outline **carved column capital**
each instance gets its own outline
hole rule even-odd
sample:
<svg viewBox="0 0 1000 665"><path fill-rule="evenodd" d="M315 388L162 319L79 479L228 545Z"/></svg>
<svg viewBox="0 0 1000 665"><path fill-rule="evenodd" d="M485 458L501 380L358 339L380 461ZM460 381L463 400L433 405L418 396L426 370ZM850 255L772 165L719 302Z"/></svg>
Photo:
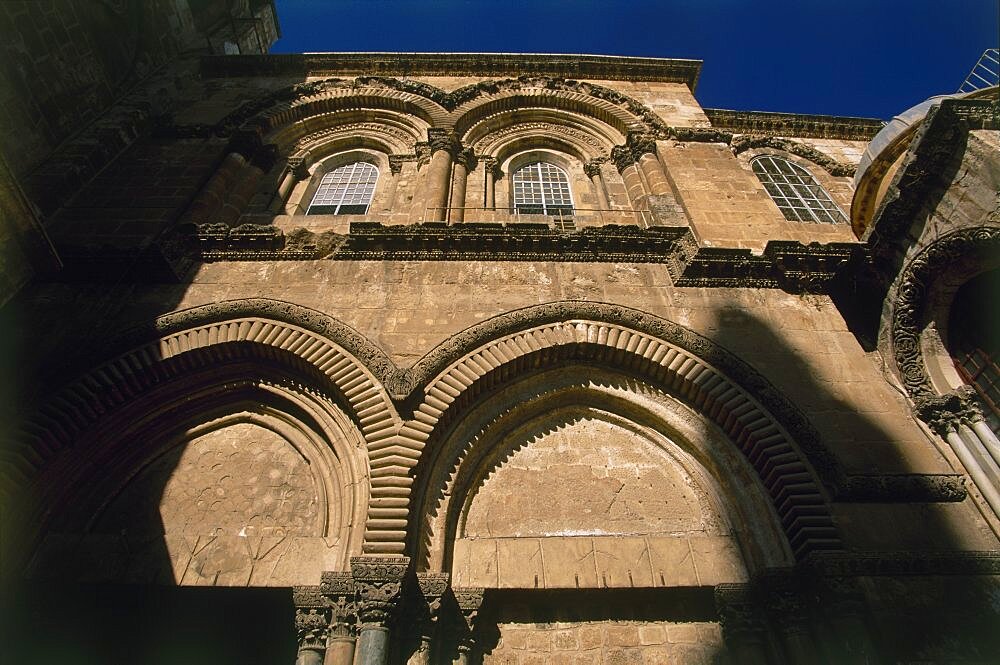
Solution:
<svg viewBox="0 0 1000 665"><path fill-rule="evenodd" d="M656 150L656 135L646 132L630 132L627 137L626 146L632 151L634 159L637 160L644 154L655 154Z"/></svg>
<svg viewBox="0 0 1000 665"><path fill-rule="evenodd" d="M400 173L404 162L409 161L410 157L405 155L390 155L388 158L390 172L395 175Z"/></svg>
<svg viewBox="0 0 1000 665"><path fill-rule="evenodd" d="M459 651L469 652L474 648L476 635L477 621L484 597L484 588L453 588L452 590L459 612L457 631L458 635L458 647Z"/></svg>
<svg viewBox="0 0 1000 665"><path fill-rule="evenodd" d="M308 177L308 167L306 159L300 156L298 157L289 157L287 161L287 168L289 172L293 174L296 178L300 180Z"/></svg>
<svg viewBox="0 0 1000 665"><path fill-rule="evenodd" d="M974 389L968 386L962 386L954 391L943 395L936 395L928 397L920 397L914 400L914 411L916 415L942 437L946 437L952 432L956 431L961 423L972 424L983 420L984 416Z"/></svg>
<svg viewBox="0 0 1000 665"><path fill-rule="evenodd" d="M329 634L331 638L344 637L350 637L354 635L357 622L358 608L356 597L356 589L350 572L323 572L321 579L320 589L330 608L330 615Z"/></svg>
<svg viewBox="0 0 1000 665"><path fill-rule="evenodd" d="M601 175L601 169L603 164L606 160L602 157L597 159L593 159L584 164L584 171L587 176L592 178Z"/></svg>
<svg viewBox="0 0 1000 665"><path fill-rule="evenodd" d="M454 157L455 163L464 166L469 171L475 170L477 159L472 148L463 148L458 150Z"/></svg>
<svg viewBox="0 0 1000 665"><path fill-rule="evenodd" d="M325 650L329 627L329 605L319 587L293 587L293 602L295 606L295 624L299 650L313 650L320 651Z"/></svg>
<svg viewBox="0 0 1000 665"><path fill-rule="evenodd" d="M727 640L737 644L742 643L756 643L763 642L766 638L765 633L766 629L757 603L753 595L751 585L743 584L720 584L715 587L714 594L722 628Z"/></svg>
<svg viewBox="0 0 1000 665"><path fill-rule="evenodd" d="M414 153L416 157L418 168L420 168L430 160L432 150L429 142L419 142L414 145Z"/></svg>
<svg viewBox="0 0 1000 665"><path fill-rule="evenodd" d="M448 152L454 157L461 149L461 144L455 134L448 130L437 128L430 128L428 131L428 143L432 153L440 150L444 150Z"/></svg>
<svg viewBox="0 0 1000 665"><path fill-rule="evenodd" d="M629 167L635 164L636 159L634 157L631 149L623 145L612 147L611 155L611 159L620 173Z"/></svg>
<svg viewBox="0 0 1000 665"><path fill-rule="evenodd" d="M368 628L387 627L394 615L399 603L403 580L409 567L409 557L352 557L351 562L351 572L358 601L358 613L362 629Z"/></svg>

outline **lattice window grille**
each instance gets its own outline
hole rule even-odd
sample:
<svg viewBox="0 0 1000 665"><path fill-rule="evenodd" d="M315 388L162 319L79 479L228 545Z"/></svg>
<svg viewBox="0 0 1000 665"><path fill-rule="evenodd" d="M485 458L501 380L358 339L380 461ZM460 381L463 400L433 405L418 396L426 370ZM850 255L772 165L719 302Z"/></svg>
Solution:
<svg viewBox="0 0 1000 665"><path fill-rule="evenodd" d="M534 162L517 169L512 176L514 211L520 214L539 214L560 217L573 215L573 205L568 176L561 168L546 162Z"/></svg>
<svg viewBox="0 0 1000 665"><path fill-rule="evenodd" d="M359 161L336 168L323 176L308 208L307 214L366 214L372 199L379 174L378 169L371 163Z"/></svg>
<svg viewBox="0 0 1000 665"><path fill-rule="evenodd" d="M752 160L751 165L753 170L786 219L790 221L829 223L842 223L847 221L845 214L832 200L827 192L821 187L807 170L786 160L771 156L761 156Z"/></svg>

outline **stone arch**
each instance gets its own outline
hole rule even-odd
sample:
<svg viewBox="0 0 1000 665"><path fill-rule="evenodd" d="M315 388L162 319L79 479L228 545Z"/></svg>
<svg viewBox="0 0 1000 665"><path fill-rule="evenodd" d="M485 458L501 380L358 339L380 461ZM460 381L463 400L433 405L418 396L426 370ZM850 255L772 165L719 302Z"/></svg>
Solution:
<svg viewBox="0 0 1000 665"><path fill-rule="evenodd" d="M625 141L625 137L610 126L585 116L551 109L531 109L526 111L505 112L484 118L470 128L462 138L463 142L471 145L476 154L497 157L506 150L506 146L513 142L540 138L560 141L570 145L587 158L608 157L612 148Z"/></svg>
<svg viewBox="0 0 1000 665"><path fill-rule="evenodd" d="M936 328L928 330L927 325L931 319L944 313L959 284L980 273L997 267L1000 254L1000 227L985 226L956 231L940 238L923 249L911 260L898 279L894 297L885 301L893 305L889 335L892 353L900 377L911 398L919 402L934 398L938 393L929 375L925 348L942 346Z"/></svg>
<svg viewBox="0 0 1000 665"><path fill-rule="evenodd" d="M596 362L610 362L663 386L710 418L745 452L771 495L792 547L798 557L812 550L839 547L839 539L827 506L828 498L819 477L832 485L838 469L809 424L778 391L744 363L710 341L674 323L629 308L590 302L560 302L525 308L492 319L460 333L421 359L410 372L413 419L403 424L393 444L399 460L416 459L449 414L459 412L466 401L524 371L549 363L581 358ZM369 552L401 552L410 494L409 466L399 465L392 519L383 524L371 522L365 545Z"/></svg>
<svg viewBox="0 0 1000 665"><path fill-rule="evenodd" d="M410 115L373 109L356 109L326 113L309 117L277 130L268 138L278 145L280 150L290 156L304 156L314 153L328 142L350 136L362 136L384 144L391 153L411 153L414 145L426 135L427 124Z"/></svg>
<svg viewBox="0 0 1000 665"><path fill-rule="evenodd" d="M348 110L365 109L391 111L416 117L430 126L437 126L447 118L447 111L438 104L423 96L377 83L368 85L336 80L319 86L307 94L295 95L289 91L290 101L272 101L245 122L258 125L266 135L311 117Z"/></svg>
<svg viewBox="0 0 1000 665"><path fill-rule="evenodd" d="M441 436L417 479L418 486L410 551L419 565L437 571L461 567L460 555L453 560L453 549L487 476L504 470L507 460L531 446L524 433L539 439L564 427L567 413L571 420L614 423L614 427L631 435L601 465L609 467L618 456L641 460L649 466L648 452L675 460L675 465L652 462L656 476L677 466L689 484L689 500L697 504L697 524L656 524L665 517L655 509L636 518L635 523L594 521L593 536L675 536L689 530L701 537L718 540L734 539L742 552L738 558L757 569L793 564L794 560L776 512L747 461L725 439L725 435L671 395L626 371L618 371L586 360L586 353L565 352L574 362L519 372L504 389L463 408L463 414L442 424ZM567 524L559 517L554 522L573 536L583 535L592 520L578 511ZM586 448L581 459L560 447L557 457L578 470L586 456L609 454ZM614 434L605 428L599 434L602 449L616 446ZM519 524L534 511L527 500L511 521ZM746 572L741 561L732 578L716 579L712 583L741 581ZM588 494L599 494L600 479L594 486L584 479ZM585 433L571 429L572 448ZM493 528L477 536L504 536ZM545 506L559 503L558 497L548 497ZM538 534L527 532L516 535L530 537ZM662 581L646 583L661 587ZM655 503L648 494L646 504Z"/></svg>
<svg viewBox="0 0 1000 665"><path fill-rule="evenodd" d="M167 384L184 386L176 380L196 371L232 361L237 350L258 366L281 366L299 377L302 386L317 385L322 395L335 397L360 435L359 446L366 446L368 468L378 468L386 456L384 443L394 437L400 419L384 386L399 386L402 382L394 365L381 350L352 328L314 310L274 300L246 299L201 306L160 317L152 325L132 331L110 345L119 352L105 361L81 360L73 379L47 401L26 425L18 441L6 451L8 496L35 483L40 475L58 467L78 446L78 442L111 416Z"/></svg>

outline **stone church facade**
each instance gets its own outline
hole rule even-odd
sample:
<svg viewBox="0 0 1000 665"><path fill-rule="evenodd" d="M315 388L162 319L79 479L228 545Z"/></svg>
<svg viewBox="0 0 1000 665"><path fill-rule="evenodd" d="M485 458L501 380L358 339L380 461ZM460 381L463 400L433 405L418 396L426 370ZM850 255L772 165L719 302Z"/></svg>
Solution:
<svg viewBox="0 0 1000 665"><path fill-rule="evenodd" d="M1000 161L996 90L928 101L887 124L867 119L706 109L695 98L700 61L647 58L492 54L265 54L278 29L267 3L246 2L243 33L207 13L170 22L208 39L213 56L166 43L136 45L151 58L149 73L128 75L127 94L86 101L102 110L71 131L52 113L18 115L3 143L4 337L3 563L14 649L25 661L118 662L296 662L302 665L417 663L986 663L996 657L1000 563L1000 457L995 302L1000 231ZM25 94L39 110L62 102L25 78ZM4 8L19 35L33 9ZM25 63L42 52L25 39Z"/></svg>

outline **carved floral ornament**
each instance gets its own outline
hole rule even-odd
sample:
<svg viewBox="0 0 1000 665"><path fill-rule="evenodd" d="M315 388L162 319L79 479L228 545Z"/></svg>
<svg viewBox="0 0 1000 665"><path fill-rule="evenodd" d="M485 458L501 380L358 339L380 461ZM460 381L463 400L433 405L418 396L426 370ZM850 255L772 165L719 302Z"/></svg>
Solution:
<svg viewBox="0 0 1000 665"><path fill-rule="evenodd" d="M916 404L918 415L940 433L947 432L955 419L976 420L982 419L967 391L941 396L934 388L927 371L921 340L924 330L929 289L950 267L975 256L996 256L1000 249L1000 227L988 226L953 232L930 244L911 260L898 279L894 297L890 334L893 355L898 372L907 391Z"/></svg>

